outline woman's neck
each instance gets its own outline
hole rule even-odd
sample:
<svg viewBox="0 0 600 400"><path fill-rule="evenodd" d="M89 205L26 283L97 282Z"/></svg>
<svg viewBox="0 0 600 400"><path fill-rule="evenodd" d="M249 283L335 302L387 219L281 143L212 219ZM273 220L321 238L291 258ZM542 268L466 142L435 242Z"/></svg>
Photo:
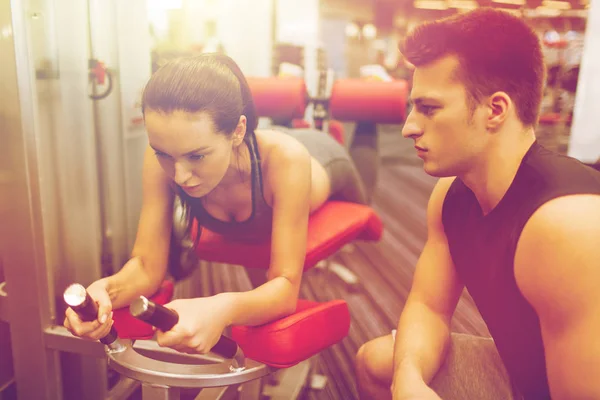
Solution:
<svg viewBox="0 0 600 400"><path fill-rule="evenodd" d="M219 195L230 191L231 188L244 183L250 182L252 170L252 157L248 143L245 141L232 151L229 166L224 176L219 184L206 196L214 196L218 197Z"/></svg>

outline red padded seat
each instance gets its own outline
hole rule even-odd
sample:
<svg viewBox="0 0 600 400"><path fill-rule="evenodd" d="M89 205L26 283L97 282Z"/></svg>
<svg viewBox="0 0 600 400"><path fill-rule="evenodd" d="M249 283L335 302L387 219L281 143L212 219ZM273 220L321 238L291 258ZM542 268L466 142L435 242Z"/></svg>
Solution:
<svg viewBox="0 0 600 400"><path fill-rule="evenodd" d="M264 325L252 327L246 326L232 326L232 339L238 343L246 357L277 368L287 368L297 364L317 354L328 347L341 341L348 333L350 326L350 316L347 304L341 300L337 300L321 303L300 299L295 313L289 316Z"/></svg>
<svg viewBox="0 0 600 400"><path fill-rule="evenodd" d="M399 124L404 123L407 115L406 111L409 92L409 83L404 80L395 80L387 82L347 78L349 79L337 79L333 84L331 96L329 100L329 109L331 117L336 120L356 122L363 121L375 122L379 124Z"/></svg>
<svg viewBox="0 0 600 400"><path fill-rule="evenodd" d="M361 240L376 241L382 236L383 226L381 219L369 206L354 203L335 201L329 201L309 217L307 248L304 267L305 270L311 268L320 261L334 254L346 244L354 240ZM198 257L206 261L240 265L250 268L259 268L268 269L270 264L271 246L270 240L260 244L240 242L233 242L222 236L203 228L201 232L200 242L197 248Z"/></svg>
<svg viewBox="0 0 600 400"><path fill-rule="evenodd" d="M263 117L267 117L279 120L290 120L304 117L307 101L307 91L304 79L295 77L246 77L255 104L257 115Z"/></svg>

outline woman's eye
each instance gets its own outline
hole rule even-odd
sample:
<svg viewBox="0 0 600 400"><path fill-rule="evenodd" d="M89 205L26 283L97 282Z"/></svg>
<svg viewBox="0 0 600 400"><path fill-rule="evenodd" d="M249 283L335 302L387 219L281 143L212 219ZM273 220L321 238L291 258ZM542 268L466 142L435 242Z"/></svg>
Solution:
<svg viewBox="0 0 600 400"><path fill-rule="evenodd" d="M193 154L195 155L190 155L188 156L190 160L195 161L196 161L200 160L204 158L204 155L200 154Z"/></svg>
<svg viewBox="0 0 600 400"><path fill-rule="evenodd" d="M166 159L167 155L164 153L160 153L162 152L155 151L156 158L157 157L162 157L160 158L165 157Z"/></svg>

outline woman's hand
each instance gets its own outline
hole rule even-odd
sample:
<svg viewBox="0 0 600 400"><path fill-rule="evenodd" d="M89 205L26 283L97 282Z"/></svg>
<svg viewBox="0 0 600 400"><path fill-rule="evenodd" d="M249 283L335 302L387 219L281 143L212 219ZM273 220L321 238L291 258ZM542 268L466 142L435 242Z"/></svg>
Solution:
<svg viewBox="0 0 600 400"><path fill-rule="evenodd" d="M100 339L108 334L113 324L112 315L112 304L106 286L106 281L102 279L94 282L86 289L90 296L98 305L98 316L94 321L86 322L82 321L76 312L71 307L67 308L65 315L64 326L75 336L92 340L96 340Z"/></svg>
<svg viewBox="0 0 600 400"><path fill-rule="evenodd" d="M181 352L205 354L209 352L219 340L224 329L230 324L232 305L231 297L224 293L212 297L188 299L178 299L164 306L175 311L179 314L179 322L168 332L157 331L157 343L163 347L169 347Z"/></svg>

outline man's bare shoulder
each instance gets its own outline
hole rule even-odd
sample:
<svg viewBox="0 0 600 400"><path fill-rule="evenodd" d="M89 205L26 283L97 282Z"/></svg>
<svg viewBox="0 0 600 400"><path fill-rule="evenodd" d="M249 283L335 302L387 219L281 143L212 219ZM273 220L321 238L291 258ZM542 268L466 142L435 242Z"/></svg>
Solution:
<svg viewBox="0 0 600 400"><path fill-rule="evenodd" d="M530 217L520 236L515 257L515 276L519 287L527 299L537 308L551 308L558 313L560 309L569 305L576 292L583 293L591 282L595 282L594 287L600 278L600 247L597 242L600 235L600 195L581 194L556 198L544 204Z"/></svg>
<svg viewBox="0 0 600 400"><path fill-rule="evenodd" d="M443 235L444 233L442 218L443 205L449 190L456 178L454 177L443 177L438 180L431 194L428 205L427 216L429 235L430 238L436 235Z"/></svg>

